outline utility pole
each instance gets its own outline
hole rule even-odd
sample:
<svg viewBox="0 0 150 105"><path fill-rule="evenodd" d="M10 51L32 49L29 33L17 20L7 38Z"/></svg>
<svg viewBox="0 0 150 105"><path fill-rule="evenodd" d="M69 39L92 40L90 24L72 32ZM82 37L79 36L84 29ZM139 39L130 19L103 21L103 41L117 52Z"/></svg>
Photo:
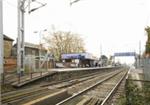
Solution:
<svg viewBox="0 0 150 105"><path fill-rule="evenodd" d="M100 44L100 56L102 56L102 44Z"/></svg>
<svg viewBox="0 0 150 105"><path fill-rule="evenodd" d="M0 0L0 77L1 77L3 77L4 70L3 69L3 62L4 52L3 47L4 49L3 42L3 0ZM1 78L0 78L0 82L3 82L1 80L3 79Z"/></svg>
<svg viewBox="0 0 150 105"><path fill-rule="evenodd" d="M100 59L102 55L102 44L100 44Z"/></svg>
<svg viewBox="0 0 150 105"><path fill-rule="evenodd" d="M139 41L139 68L141 65L141 41Z"/></svg>
<svg viewBox="0 0 150 105"><path fill-rule="evenodd" d="M17 71L19 74L19 78L21 75L24 71L24 16L25 10L24 5L26 0L18 0L18 33L17 48Z"/></svg>

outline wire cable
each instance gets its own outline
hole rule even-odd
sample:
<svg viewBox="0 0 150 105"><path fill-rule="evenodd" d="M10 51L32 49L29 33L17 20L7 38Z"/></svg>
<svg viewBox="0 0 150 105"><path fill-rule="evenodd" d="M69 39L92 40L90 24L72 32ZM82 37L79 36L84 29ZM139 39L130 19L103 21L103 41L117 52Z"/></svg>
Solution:
<svg viewBox="0 0 150 105"><path fill-rule="evenodd" d="M11 2L7 0L3 0L4 2L5 3L6 3L11 6L17 8L17 5L16 5Z"/></svg>

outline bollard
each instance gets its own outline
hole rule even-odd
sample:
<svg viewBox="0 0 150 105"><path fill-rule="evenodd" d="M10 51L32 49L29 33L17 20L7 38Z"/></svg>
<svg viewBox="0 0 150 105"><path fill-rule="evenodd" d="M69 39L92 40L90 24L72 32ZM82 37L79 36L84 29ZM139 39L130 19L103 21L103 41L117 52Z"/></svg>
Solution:
<svg viewBox="0 0 150 105"><path fill-rule="evenodd" d="M31 73L31 76L30 76L32 80L32 71Z"/></svg>
<svg viewBox="0 0 150 105"><path fill-rule="evenodd" d="M42 76L42 70L40 73L40 76Z"/></svg>

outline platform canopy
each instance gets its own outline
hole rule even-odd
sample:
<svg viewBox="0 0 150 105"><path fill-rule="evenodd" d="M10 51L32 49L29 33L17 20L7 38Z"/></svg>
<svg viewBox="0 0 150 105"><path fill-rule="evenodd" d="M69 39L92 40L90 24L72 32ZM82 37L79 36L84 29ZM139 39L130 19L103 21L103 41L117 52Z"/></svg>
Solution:
<svg viewBox="0 0 150 105"><path fill-rule="evenodd" d="M90 60L94 59L93 60L96 58L91 55L93 54L88 53L70 53L68 54L62 54L61 57L63 59L92 59Z"/></svg>

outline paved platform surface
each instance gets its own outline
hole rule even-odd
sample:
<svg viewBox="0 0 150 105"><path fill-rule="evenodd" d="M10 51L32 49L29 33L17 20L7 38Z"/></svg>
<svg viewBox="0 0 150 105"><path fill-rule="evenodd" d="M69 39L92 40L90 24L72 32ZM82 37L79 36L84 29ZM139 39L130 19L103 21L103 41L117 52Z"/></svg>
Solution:
<svg viewBox="0 0 150 105"><path fill-rule="evenodd" d="M103 69L114 68L110 66L108 67L95 67L81 68L66 68L52 69L47 70L50 71L61 71L59 72L64 71L72 71L85 70L90 70L99 69Z"/></svg>

